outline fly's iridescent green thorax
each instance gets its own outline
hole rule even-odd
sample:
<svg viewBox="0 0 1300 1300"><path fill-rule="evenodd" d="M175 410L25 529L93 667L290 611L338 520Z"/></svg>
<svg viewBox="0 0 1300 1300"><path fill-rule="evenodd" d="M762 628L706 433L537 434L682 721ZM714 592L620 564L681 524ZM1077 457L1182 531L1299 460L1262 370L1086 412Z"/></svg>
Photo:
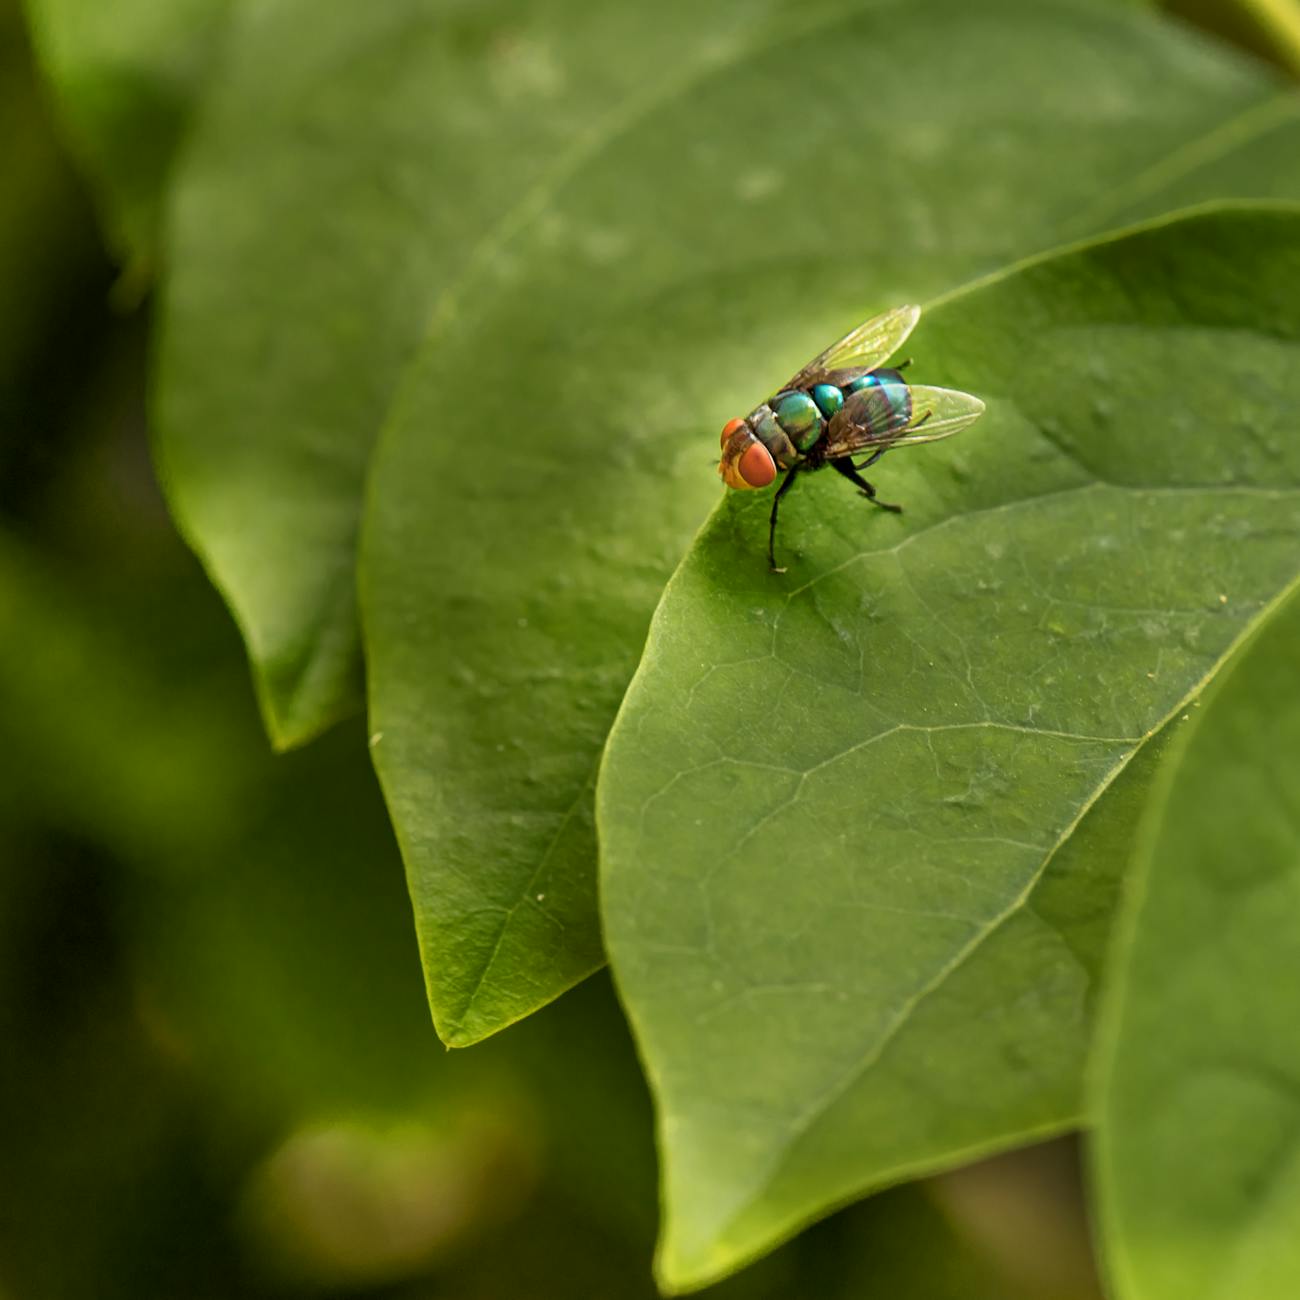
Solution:
<svg viewBox="0 0 1300 1300"><path fill-rule="evenodd" d="M828 421L842 408L847 397L863 389L871 390L865 409L868 426L878 429L883 438L889 430L906 425L911 413L911 401L907 383L897 369L880 369L849 381L843 388L827 382L817 384L809 391L783 390L750 413L745 420L780 468L787 469L802 462L822 439Z"/></svg>

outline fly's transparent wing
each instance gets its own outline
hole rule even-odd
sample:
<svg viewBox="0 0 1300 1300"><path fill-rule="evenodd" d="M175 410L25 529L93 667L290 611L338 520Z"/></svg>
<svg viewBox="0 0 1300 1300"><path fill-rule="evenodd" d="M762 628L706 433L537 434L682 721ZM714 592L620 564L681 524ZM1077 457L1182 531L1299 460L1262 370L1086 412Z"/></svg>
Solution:
<svg viewBox="0 0 1300 1300"><path fill-rule="evenodd" d="M964 392L920 385L907 385L907 402L891 405L882 399L877 389L869 388L853 393L829 422L825 455L827 459L836 459L859 451L932 442L951 436L973 423L985 411L985 404L979 399Z"/></svg>
<svg viewBox="0 0 1300 1300"><path fill-rule="evenodd" d="M920 306L906 305L877 316L860 325L805 366L784 385L784 389L807 389L820 382L834 382L834 372L863 373L880 367L903 343L911 333L920 317Z"/></svg>

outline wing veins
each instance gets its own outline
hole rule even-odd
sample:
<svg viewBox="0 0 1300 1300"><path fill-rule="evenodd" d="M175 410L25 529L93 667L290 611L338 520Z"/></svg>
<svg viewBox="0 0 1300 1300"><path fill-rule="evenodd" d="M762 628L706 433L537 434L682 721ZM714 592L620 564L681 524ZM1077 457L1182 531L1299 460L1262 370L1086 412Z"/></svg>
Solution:
<svg viewBox="0 0 1300 1300"><path fill-rule="evenodd" d="M804 390L822 382L835 382L837 372L842 376L842 382L880 367L905 341L919 320L920 308L914 305L905 305L881 314L859 325L808 363L785 384L785 389Z"/></svg>

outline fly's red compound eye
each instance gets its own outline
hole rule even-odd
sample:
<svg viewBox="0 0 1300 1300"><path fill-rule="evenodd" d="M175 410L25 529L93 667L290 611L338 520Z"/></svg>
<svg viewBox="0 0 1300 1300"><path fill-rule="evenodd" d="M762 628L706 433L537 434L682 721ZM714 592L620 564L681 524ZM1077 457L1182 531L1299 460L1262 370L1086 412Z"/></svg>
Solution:
<svg viewBox="0 0 1300 1300"><path fill-rule="evenodd" d="M763 444L754 441L741 455L737 467L741 478L753 488L764 488L773 481L776 475L776 467L771 455Z"/></svg>
<svg viewBox="0 0 1300 1300"><path fill-rule="evenodd" d="M738 418L733 418L726 423L722 430L720 441L720 445L724 447L732 435L739 429L745 427L745 420Z"/></svg>

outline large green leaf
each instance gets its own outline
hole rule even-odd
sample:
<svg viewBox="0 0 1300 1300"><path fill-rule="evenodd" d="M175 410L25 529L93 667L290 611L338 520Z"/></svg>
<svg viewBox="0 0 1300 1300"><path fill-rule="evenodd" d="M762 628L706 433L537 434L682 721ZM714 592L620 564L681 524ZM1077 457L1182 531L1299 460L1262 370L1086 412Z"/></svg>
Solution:
<svg viewBox="0 0 1300 1300"><path fill-rule="evenodd" d="M268 729L280 746L301 742L361 703L354 552L371 444L391 412L398 375L427 331L453 325L478 271L494 266L507 234L542 210L552 189L656 99L709 67L774 5L764 0L734 0L705 8L686 0L623 7L580 0L462 4L452 0L393 0L364 6L346 0L282 0L237 10L228 35L229 56L200 114L175 195L157 409L161 453L173 507L236 615L249 646Z"/></svg>
<svg viewBox="0 0 1300 1300"><path fill-rule="evenodd" d="M872 306L942 289L1087 224L1086 207L1103 223L1176 183L1211 195L1261 129L1273 131L1272 162L1232 176L1230 193L1296 183L1296 107L1253 72L1154 20L1081 8L930 1L852 13L774 42L755 39L731 49L724 68L666 89L645 111L624 119L480 261L454 317L418 358L375 462L363 570L375 755L405 851L435 1018L445 1042L472 1043L551 998L603 960L596 910L591 790L595 766L665 578L719 490L709 462L719 426ZM1275 140L1284 114L1292 135Z"/></svg>
<svg viewBox="0 0 1300 1300"><path fill-rule="evenodd" d="M27 11L43 69L54 87L75 147L94 185L109 233L120 256L136 258L136 275L143 275L157 245L164 188L175 152L217 46L217 37L229 0L119 0L107 5L95 0L26 0Z"/></svg>
<svg viewBox="0 0 1300 1300"><path fill-rule="evenodd" d="M659 1267L669 1287L700 1285L839 1201L891 1180L1075 1122L1098 950L1141 791L1124 774L1153 733L1196 692L1300 565L1300 214L1284 210L1201 215L1037 262L963 292L927 314L909 346L918 376L978 392L990 405L984 420L956 441L888 458L878 474L907 515L874 513L831 474L798 487L783 518L787 575L766 572L767 494L733 494L718 508L668 589L608 748L601 785L604 917L611 959L658 1099L667 1217Z"/></svg>
<svg viewBox="0 0 1300 1300"><path fill-rule="evenodd" d="M1098 1185L1103 1233L1118 1300L1268 1300L1300 1293L1300 1168L1294 1139L1300 1119L1300 997L1295 980L1300 892L1300 688L1295 659L1300 639L1300 598L1293 594L1234 659L1181 736L1155 790L1134 863L1132 899L1116 948L1097 1071Z"/></svg>
<svg viewBox="0 0 1300 1300"><path fill-rule="evenodd" d="M227 26L227 54L200 111L176 186L157 413L173 505L245 631L271 733L282 745L304 740L360 701L353 563L363 481L374 437L393 412L397 379L424 336L462 332L524 229L581 254L567 263L585 280L604 275L644 233L694 241L687 216L719 233L744 229L743 248L770 251L763 263L819 254L833 235L862 258L893 246L926 274L870 276L876 295L991 264L1051 242L1081 207L1166 165L1193 166L1185 151L1243 113L1242 135L1278 89L1268 76L1128 7L999 2L987 6L858 2L839 14L780 0L604 5L588 0L479 3L411 0L364 6L343 0L281 0L238 8ZM617 168L639 205L619 227L556 225L556 203L591 160ZM569 283L540 310L562 330L575 323L585 295ZM810 303L801 340L837 323L836 303ZM1255 195L1271 171L1258 167L1243 191L1209 182L1199 192ZM863 307L865 269L842 286L840 301ZM675 130L673 149L646 126ZM464 432L454 426L435 440L447 447ZM1043 164L1069 153L1078 169Z"/></svg>

